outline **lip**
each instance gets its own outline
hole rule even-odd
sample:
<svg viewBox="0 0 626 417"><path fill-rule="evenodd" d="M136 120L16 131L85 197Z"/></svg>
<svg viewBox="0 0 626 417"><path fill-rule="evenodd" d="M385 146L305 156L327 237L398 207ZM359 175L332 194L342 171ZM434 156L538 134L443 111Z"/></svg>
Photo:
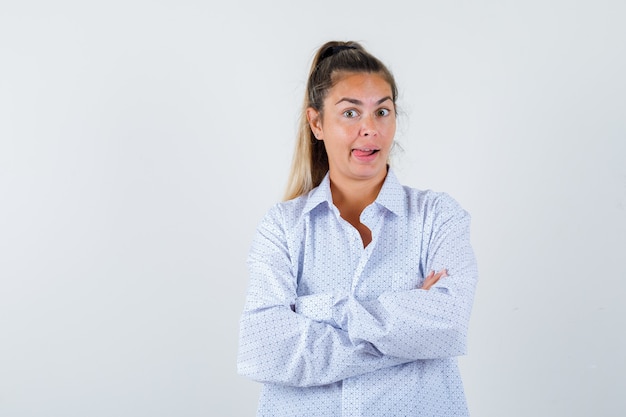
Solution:
<svg viewBox="0 0 626 417"><path fill-rule="evenodd" d="M380 154L380 149L376 147L361 147L352 149L351 153L352 157L361 162L370 162L377 159L379 152Z"/></svg>

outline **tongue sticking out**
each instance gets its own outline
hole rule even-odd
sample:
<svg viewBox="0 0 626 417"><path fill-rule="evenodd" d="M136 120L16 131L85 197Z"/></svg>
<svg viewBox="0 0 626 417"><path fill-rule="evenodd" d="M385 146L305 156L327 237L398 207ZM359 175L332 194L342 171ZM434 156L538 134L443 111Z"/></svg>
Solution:
<svg viewBox="0 0 626 417"><path fill-rule="evenodd" d="M377 152L377 150L370 150L354 149L353 152L354 156L359 157L363 157L370 156Z"/></svg>

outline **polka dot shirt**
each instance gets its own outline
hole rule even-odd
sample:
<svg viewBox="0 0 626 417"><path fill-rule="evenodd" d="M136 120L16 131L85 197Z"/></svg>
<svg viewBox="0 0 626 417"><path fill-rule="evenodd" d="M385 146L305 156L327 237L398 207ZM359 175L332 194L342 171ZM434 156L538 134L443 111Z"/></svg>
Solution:
<svg viewBox="0 0 626 417"><path fill-rule="evenodd" d="M342 218L332 202L328 175L317 188L305 195L273 206L260 224L249 253L250 284L241 320L238 359L238 373L263 383L258 412L259 416L304 416L308 417L363 416L468 416L468 412L456 358L465 353L467 331L477 278L477 268L469 237L470 217L448 194L413 189L401 185L391 169L376 200L363 211L360 221L372 231L372 242L364 248L359 232ZM427 291L420 288L425 276L446 267L448 274Z"/></svg>

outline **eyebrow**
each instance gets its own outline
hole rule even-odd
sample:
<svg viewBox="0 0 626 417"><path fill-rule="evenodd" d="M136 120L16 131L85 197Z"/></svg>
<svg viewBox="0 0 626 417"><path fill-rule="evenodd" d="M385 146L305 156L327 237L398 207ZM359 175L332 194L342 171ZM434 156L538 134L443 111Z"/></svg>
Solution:
<svg viewBox="0 0 626 417"><path fill-rule="evenodd" d="M357 99L349 98L345 97L341 99L334 105L336 105L342 102L348 102L357 105L363 105L363 102ZM379 105L388 100L392 100L390 96L387 96L382 98L376 102L376 105Z"/></svg>

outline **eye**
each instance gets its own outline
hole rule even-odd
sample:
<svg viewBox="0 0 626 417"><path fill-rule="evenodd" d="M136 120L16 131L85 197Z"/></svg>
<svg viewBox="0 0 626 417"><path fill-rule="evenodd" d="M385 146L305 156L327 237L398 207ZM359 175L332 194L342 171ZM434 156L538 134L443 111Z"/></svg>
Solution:
<svg viewBox="0 0 626 417"><path fill-rule="evenodd" d="M390 114L390 110L385 108L381 108L376 111L376 115L380 117L384 117L389 115Z"/></svg>
<svg viewBox="0 0 626 417"><path fill-rule="evenodd" d="M350 118L354 118L358 116L358 112L356 110L352 109L351 110L347 110L343 112L344 117Z"/></svg>

